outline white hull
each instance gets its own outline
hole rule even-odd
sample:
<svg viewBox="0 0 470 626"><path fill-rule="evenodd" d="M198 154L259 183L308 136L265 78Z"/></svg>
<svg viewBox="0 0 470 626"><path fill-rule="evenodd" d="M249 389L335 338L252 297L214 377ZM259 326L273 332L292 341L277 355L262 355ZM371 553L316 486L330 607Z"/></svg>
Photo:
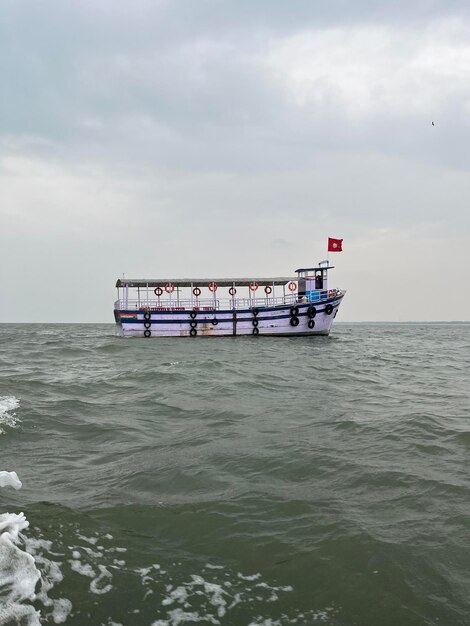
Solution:
<svg viewBox="0 0 470 626"><path fill-rule="evenodd" d="M115 311L117 325L121 334L127 337L189 337L256 336L285 336L328 335L345 292L335 297L318 303L304 303L286 304L281 306L248 308L235 310L200 310L194 311L190 309L170 311L154 310L150 307L135 311L123 310Z"/></svg>

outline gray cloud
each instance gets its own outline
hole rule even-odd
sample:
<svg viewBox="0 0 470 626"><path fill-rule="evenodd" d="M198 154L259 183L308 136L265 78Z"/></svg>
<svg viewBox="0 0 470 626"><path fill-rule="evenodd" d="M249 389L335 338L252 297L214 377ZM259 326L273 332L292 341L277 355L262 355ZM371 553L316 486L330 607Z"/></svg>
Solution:
<svg viewBox="0 0 470 626"><path fill-rule="evenodd" d="M10 306L2 319L27 319L25 291L17 285L30 283L39 307L34 319L82 319L109 319L113 281L120 272L165 274L210 273L217 258L216 274L283 273L321 257L327 235L345 236L347 253L337 259L339 276L352 285L349 320L367 315L359 297L363 276L379 280L369 267L374 254L387 288L368 318L389 319L398 256L408 259L414 280L425 286L428 266L436 249L445 257L461 246L462 233L468 232L470 97L470 13L466 2L335 2L146 1L106 2L4 2L0 7L0 157L1 281ZM96 280L86 304L76 284L90 275ZM55 277L53 291L32 280L32 270ZM450 317L447 310L429 312L417 303L412 317ZM454 315L469 318L468 298ZM356 275L350 268L367 264L367 271ZM440 266L435 269L443 281L448 272Z"/></svg>

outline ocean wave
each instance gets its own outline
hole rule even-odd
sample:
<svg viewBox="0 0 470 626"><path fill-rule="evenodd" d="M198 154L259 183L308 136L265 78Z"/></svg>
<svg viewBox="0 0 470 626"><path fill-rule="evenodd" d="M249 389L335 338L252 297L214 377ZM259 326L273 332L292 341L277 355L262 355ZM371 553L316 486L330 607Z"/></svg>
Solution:
<svg viewBox="0 0 470 626"><path fill-rule="evenodd" d="M252 615L247 619L253 624L311 624L314 620L328 624L337 611L330 606L320 610L297 610L283 611L281 622L277 618L281 612L278 607L283 604L286 596L295 592L293 585L278 584L266 578L259 572L242 572L218 563L207 563L194 566L193 574L187 572L187 565L177 561L162 563L146 562L136 563L132 557L127 557L127 548L120 545L110 533L89 532L85 534L74 524L69 529L72 534L67 533L67 544L58 547L61 553L71 552L63 565L70 568L66 573L69 585L81 586L79 579L83 578L94 604L99 607L101 601L109 608L116 604L116 610L109 615L107 624L129 623L136 614L142 615L139 622L154 626L175 626L188 621L205 624L221 624L228 620L237 620L242 615ZM141 589L135 596L135 604L122 607L115 601L126 587Z"/></svg>
<svg viewBox="0 0 470 626"><path fill-rule="evenodd" d="M60 563L49 559L44 554L45 550L50 550L52 542L30 537L24 533L29 527L29 523L22 511L21 513L0 513L0 626L7 626L15 623L24 626L41 626L41 612L34 606L40 602L46 610L45 617L49 617L57 624L65 622L72 608L70 600L63 598L53 599L48 595L55 585L63 579ZM15 472L0 471L0 487L9 486L19 490L22 484Z"/></svg>
<svg viewBox="0 0 470 626"><path fill-rule="evenodd" d="M20 420L17 416L15 411L20 405L19 400L14 396L0 396L0 434L5 432L2 426L6 426L12 428L16 428Z"/></svg>
<svg viewBox="0 0 470 626"><path fill-rule="evenodd" d="M35 596L35 588L41 574L35 565L34 558L19 547L21 540L20 532L28 528L29 524L24 514L4 513L0 515L0 599L1 603L0 614L0 626L10 624L14 621L29 626L40 626L39 615L32 605L23 603L33 600ZM1 471L2 486L11 486L18 488L17 482L20 482L16 474Z"/></svg>

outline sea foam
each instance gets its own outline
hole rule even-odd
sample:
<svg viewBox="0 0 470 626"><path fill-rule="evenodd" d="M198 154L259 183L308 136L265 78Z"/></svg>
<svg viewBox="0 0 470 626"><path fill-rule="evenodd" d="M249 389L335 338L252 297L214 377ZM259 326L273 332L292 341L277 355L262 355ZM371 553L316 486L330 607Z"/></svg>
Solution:
<svg viewBox="0 0 470 626"><path fill-rule="evenodd" d="M0 626L5 626L15 623L24 626L41 626L40 614L30 602L35 601L39 602L49 609L49 614L55 624L64 623L71 611L73 604L66 598L52 599L47 594L63 577L59 563L45 557L44 552L50 550L51 542L43 539L30 538L23 533L30 525L23 513L0 513ZM23 486L15 472L0 471L0 487L11 487L19 489Z"/></svg>
<svg viewBox="0 0 470 626"><path fill-rule="evenodd" d="M1 603L0 614L0 625L5 625L14 622L21 623L27 626L40 626L39 613L30 604L23 604L24 601L30 601L35 599L35 587L40 577L40 573L35 564L34 558L29 554L18 547L21 541L20 533L30 525L24 514L5 513L0 515L0 599ZM9 472L1 471L0 476L0 486L11 486L17 489L21 488L21 482L15 472Z"/></svg>
<svg viewBox="0 0 470 626"><path fill-rule="evenodd" d="M0 471L0 487L10 486L17 490L22 488L22 484L17 475L16 472Z"/></svg>
<svg viewBox="0 0 470 626"><path fill-rule="evenodd" d="M19 400L14 396L0 396L0 433L6 432L2 427L3 425L14 428L18 425L19 419L14 411L20 406Z"/></svg>

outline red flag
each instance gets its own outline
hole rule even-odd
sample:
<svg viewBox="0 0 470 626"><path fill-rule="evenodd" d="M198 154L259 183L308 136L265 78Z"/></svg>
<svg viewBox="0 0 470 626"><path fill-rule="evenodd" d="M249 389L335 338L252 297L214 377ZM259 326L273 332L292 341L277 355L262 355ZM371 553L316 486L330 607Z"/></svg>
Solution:
<svg viewBox="0 0 470 626"><path fill-rule="evenodd" d="M328 238L328 252L342 252L342 245L343 239L340 239Z"/></svg>

